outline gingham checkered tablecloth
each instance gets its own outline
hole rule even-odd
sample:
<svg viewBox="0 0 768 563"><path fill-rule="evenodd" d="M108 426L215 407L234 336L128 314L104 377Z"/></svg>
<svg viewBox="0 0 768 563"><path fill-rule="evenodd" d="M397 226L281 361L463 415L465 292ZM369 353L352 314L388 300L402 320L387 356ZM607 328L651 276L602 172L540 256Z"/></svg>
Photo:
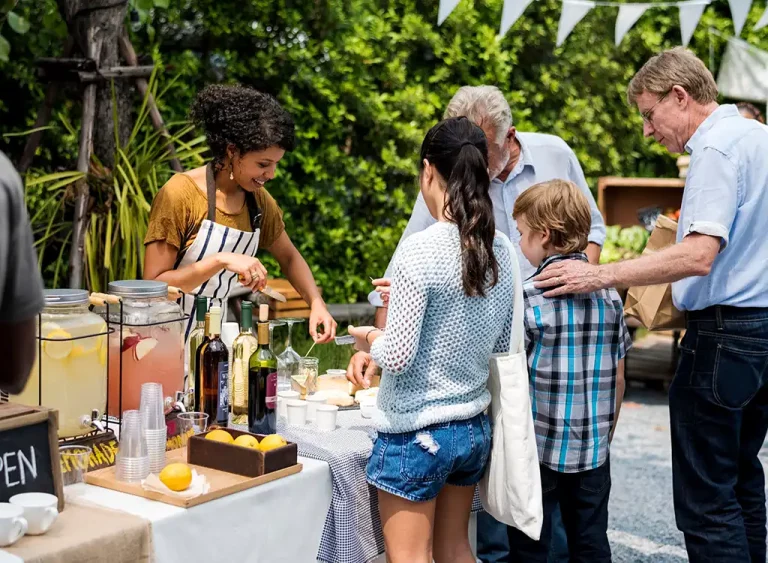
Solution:
<svg viewBox="0 0 768 563"><path fill-rule="evenodd" d="M326 563L367 563L384 552L384 543L379 515L376 489L367 483L365 471L376 433L370 424L370 420L362 417L359 410L338 411L337 430L333 432L320 432L312 423L303 428L288 426L281 417L278 421L278 432L289 441L297 443L299 455L327 462L330 467L332 479L332 503L325 522L317 560ZM473 508L473 513L481 507L476 493Z"/></svg>

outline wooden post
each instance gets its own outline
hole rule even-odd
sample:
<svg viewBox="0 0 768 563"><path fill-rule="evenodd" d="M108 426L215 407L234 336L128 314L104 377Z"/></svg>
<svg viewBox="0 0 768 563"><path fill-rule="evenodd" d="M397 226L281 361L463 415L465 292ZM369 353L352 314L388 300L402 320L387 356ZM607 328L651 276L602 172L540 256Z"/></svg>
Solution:
<svg viewBox="0 0 768 563"><path fill-rule="evenodd" d="M88 205L90 197L86 176L76 182L75 187L76 194L73 227L73 233L69 267L69 288L82 288L83 279L85 234L88 222ZM96 99L97 87L96 83L91 83L85 87L83 95L83 113L78 156L77 171L87 174L89 169L93 143L93 133L96 109Z"/></svg>
<svg viewBox="0 0 768 563"><path fill-rule="evenodd" d="M167 146L169 153L172 157L170 161L172 168L177 172L182 172L183 168L179 160L175 155L175 149L170 139L170 135L164 123L154 98L149 89L147 80L139 77L136 81L140 94L147 98L147 102L150 112L150 118L155 128L166 140ZM128 65L138 66L138 58L128 36L124 32L121 36L119 41L121 54Z"/></svg>

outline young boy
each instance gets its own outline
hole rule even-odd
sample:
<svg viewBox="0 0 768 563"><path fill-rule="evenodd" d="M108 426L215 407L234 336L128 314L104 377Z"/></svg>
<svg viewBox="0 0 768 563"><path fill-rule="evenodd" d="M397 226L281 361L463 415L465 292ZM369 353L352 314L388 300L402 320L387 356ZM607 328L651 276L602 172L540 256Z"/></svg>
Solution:
<svg viewBox="0 0 768 563"><path fill-rule="evenodd" d="M609 444L617 421L624 390L624 358L632 342L623 318L623 305L615 290L602 290L589 294L547 299L530 278L524 281L526 344L529 368L531 397L540 463L544 510L544 523L540 541L535 542L514 528L507 528L514 561L546 563L552 532L552 513L559 503L566 534L571 563L599 563L612 561L607 532L610 485ZM541 272L550 264L564 260L588 260L583 252L587 246L591 222L589 203L581 191L569 181L555 180L532 186L517 198L513 213L521 238L520 247L526 258Z"/></svg>

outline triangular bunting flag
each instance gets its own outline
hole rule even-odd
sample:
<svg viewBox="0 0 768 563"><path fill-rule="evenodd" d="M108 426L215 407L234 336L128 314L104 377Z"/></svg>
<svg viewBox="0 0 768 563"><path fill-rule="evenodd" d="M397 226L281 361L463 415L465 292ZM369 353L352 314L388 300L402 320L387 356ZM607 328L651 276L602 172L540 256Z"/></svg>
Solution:
<svg viewBox="0 0 768 563"><path fill-rule="evenodd" d="M631 3L633 4L623 4L620 6L615 26L615 44L618 46L626 34L651 5L647 4Z"/></svg>
<svg viewBox="0 0 768 563"><path fill-rule="evenodd" d="M456 7L459 4L460 0L440 0L438 18L438 26L442 24Z"/></svg>
<svg viewBox="0 0 768 563"><path fill-rule="evenodd" d="M707 2L695 0L678 4L680 21L682 45L687 46L697 26L703 12L707 5Z"/></svg>
<svg viewBox="0 0 768 563"><path fill-rule="evenodd" d="M735 36L738 37L742 30L750 10L752 2L752 0L728 0L734 26Z"/></svg>
<svg viewBox="0 0 768 563"><path fill-rule="evenodd" d="M558 27L557 39L556 46L561 46L567 38L578 22L582 20L591 9L595 6L594 2L586 0L564 0L562 4L562 9Z"/></svg>
<svg viewBox="0 0 768 563"><path fill-rule="evenodd" d="M534 0L504 0L499 36L503 37L531 3Z"/></svg>
<svg viewBox="0 0 768 563"><path fill-rule="evenodd" d="M756 31L768 25L768 8L767 6L761 17L753 29Z"/></svg>

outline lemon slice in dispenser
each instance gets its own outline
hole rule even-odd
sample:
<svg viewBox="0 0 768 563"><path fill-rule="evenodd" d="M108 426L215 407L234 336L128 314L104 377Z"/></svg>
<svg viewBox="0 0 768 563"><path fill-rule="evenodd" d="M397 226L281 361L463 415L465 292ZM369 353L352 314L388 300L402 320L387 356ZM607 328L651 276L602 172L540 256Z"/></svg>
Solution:
<svg viewBox="0 0 768 563"><path fill-rule="evenodd" d="M73 342L67 339L72 338L72 335L63 329L57 328L46 334L44 338L53 339L44 341L43 346L46 354L51 358L57 360L61 360L69 356L73 349Z"/></svg>

